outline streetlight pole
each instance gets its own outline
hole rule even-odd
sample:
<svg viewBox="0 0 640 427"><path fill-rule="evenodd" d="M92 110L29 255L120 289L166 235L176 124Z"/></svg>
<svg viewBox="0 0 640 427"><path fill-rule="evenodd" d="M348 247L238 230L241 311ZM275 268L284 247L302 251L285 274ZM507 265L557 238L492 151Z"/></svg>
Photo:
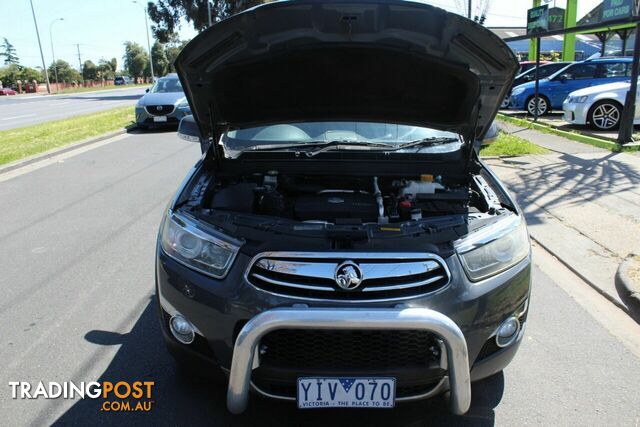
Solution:
<svg viewBox="0 0 640 427"><path fill-rule="evenodd" d="M153 84L154 78L155 80L154 74L152 58L152 53L151 49L149 32L148 17L148 11L146 7L143 7L144 14L145 18L145 23L147 40L149 55L150 66L151 78ZM142 6L137 0L133 0L133 2Z"/></svg>
<svg viewBox="0 0 640 427"><path fill-rule="evenodd" d="M49 28L51 47L53 62L53 66L55 75L56 87L56 92L60 91L59 90L59 84L57 71L57 67L54 50L54 46L52 34L52 28L54 23L59 21L63 21L65 19L63 18L58 18L53 20L50 24Z"/></svg>
<svg viewBox="0 0 640 427"><path fill-rule="evenodd" d="M30 5L32 10L32 14L36 31L42 63L42 64L44 71L46 82L47 91L50 95L51 93L50 84L47 70L45 62L41 43L36 19L35 12L33 4L33 0L30 0Z"/></svg>

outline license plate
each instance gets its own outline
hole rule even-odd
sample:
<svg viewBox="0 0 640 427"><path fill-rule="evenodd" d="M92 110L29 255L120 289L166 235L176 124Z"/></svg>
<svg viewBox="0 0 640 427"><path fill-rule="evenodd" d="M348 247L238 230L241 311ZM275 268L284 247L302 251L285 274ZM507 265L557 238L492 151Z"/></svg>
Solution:
<svg viewBox="0 0 640 427"><path fill-rule="evenodd" d="M165 116L154 116L153 118L154 122L167 122L167 117Z"/></svg>
<svg viewBox="0 0 640 427"><path fill-rule="evenodd" d="M395 378L383 377L368 378L322 377L307 377L298 379L297 388L297 401L299 409L330 408L338 407L347 408L393 408L395 404Z"/></svg>

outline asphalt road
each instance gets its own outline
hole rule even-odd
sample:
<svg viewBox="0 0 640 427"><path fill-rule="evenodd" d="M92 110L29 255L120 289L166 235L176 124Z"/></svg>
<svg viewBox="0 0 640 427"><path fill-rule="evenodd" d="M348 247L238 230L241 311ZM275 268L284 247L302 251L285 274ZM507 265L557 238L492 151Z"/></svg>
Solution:
<svg viewBox="0 0 640 427"><path fill-rule="evenodd" d="M473 385L472 410L464 417L451 417L442 398L402 405L392 410L297 411L291 404L252 398L246 414L231 417L225 410L225 388L179 375L163 347L153 297L155 236L165 205L187 171L200 155L198 146L178 140L173 132L129 135L80 154L73 153L0 176L0 199L3 203L0 225L0 361L0 418L5 425L89 425L105 423L163 425L400 425L405 426L434 425L640 425L640 327L609 303L573 279L556 260L536 248L535 282L525 340L514 362L501 374ZM102 399L11 400L8 381L29 381L37 385L38 380L64 382L138 380L155 382L152 411L145 413L111 413L100 411Z"/></svg>
<svg viewBox="0 0 640 427"><path fill-rule="evenodd" d="M133 105L144 93L144 88L138 88L117 89L93 92L50 96L4 96L0 97L0 130L21 127L52 120L56 120L82 114L86 114L127 105Z"/></svg>

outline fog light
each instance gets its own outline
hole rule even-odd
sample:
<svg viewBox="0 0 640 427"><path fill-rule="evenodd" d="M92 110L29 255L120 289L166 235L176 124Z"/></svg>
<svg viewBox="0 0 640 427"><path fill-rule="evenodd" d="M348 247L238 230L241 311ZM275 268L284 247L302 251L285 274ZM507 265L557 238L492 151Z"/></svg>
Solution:
<svg viewBox="0 0 640 427"><path fill-rule="evenodd" d="M170 329L174 337L180 342L184 344L189 344L193 342L195 337L195 328L183 315L177 314L170 319Z"/></svg>
<svg viewBox="0 0 640 427"><path fill-rule="evenodd" d="M510 345L517 339L520 328L520 323L517 318L512 316L505 320L499 327L496 333L496 344L500 347L505 347Z"/></svg>

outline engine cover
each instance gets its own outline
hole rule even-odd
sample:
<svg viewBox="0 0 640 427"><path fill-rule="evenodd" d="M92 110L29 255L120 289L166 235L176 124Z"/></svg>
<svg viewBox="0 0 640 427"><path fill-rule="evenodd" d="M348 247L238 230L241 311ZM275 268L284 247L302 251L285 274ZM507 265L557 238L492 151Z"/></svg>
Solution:
<svg viewBox="0 0 640 427"><path fill-rule="evenodd" d="M317 220L333 222L337 219L359 219L365 222L373 222L377 221L378 211L375 196L371 194L359 192L323 192L315 195L301 196L296 199L294 209L296 219L303 221L308 220Z"/></svg>

